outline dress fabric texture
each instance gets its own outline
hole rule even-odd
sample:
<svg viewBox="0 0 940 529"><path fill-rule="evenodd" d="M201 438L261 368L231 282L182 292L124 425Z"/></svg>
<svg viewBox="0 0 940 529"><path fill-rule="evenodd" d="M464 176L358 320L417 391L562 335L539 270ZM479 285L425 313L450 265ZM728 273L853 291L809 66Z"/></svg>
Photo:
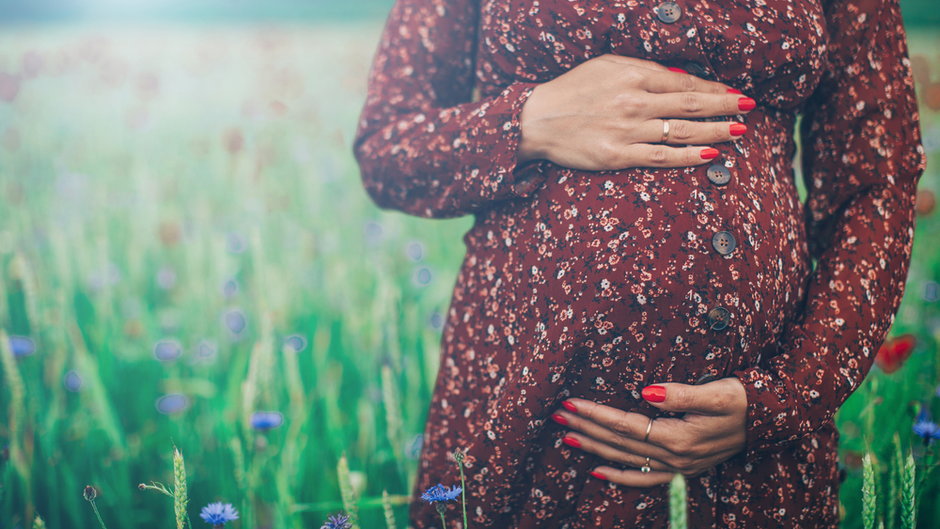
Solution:
<svg viewBox="0 0 940 529"><path fill-rule="evenodd" d="M748 399L746 450L688 481L690 528L837 527L839 482L835 412L866 376L900 305L910 260L916 185L927 164L899 0L676 0L674 4L633 0L396 0L389 14L374 57L353 147L366 191L379 207L427 218L475 217L443 329L441 360L424 434L414 498L436 483L461 484L453 450L464 450L469 525L476 528L660 528L668 525L668 485L634 489L592 477L590 471L600 465L629 468L560 442L568 429L549 419L566 397L578 397L646 415L667 416L641 399L641 388L658 382L703 383L716 378L739 377ZM736 87L758 104L749 114L699 119L746 122L749 131L738 141L709 144L720 156L696 167L639 167L599 171L576 170L542 159L517 164L521 109L534 88L605 52L646 59ZM418 529L441 526L434 507L419 500L411 504L409 526ZM448 507L448 527L463 528L459 499ZM801 203L793 165L798 157L809 196ZM711 179L727 168L730 180Z"/></svg>

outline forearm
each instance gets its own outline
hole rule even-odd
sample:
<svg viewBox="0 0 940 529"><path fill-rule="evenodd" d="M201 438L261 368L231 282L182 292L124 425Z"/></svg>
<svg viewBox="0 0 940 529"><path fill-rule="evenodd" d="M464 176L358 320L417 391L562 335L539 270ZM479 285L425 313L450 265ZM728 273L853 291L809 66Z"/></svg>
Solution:
<svg viewBox="0 0 940 529"><path fill-rule="evenodd" d="M430 108L394 115L390 119L372 115L367 108L357 130L354 152L360 167L362 180L369 195L380 207L398 210L418 216L440 218L461 216L475 211L496 201L527 196L530 187L515 186L522 176L540 178L541 172L536 160L537 151L531 141L523 143L521 116L522 110L537 83L514 82L494 97L444 108Z"/></svg>
<svg viewBox="0 0 940 529"><path fill-rule="evenodd" d="M900 183L872 186L857 195L845 208L834 228L833 244L824 250L809 280L804 309L799 319L788 324L782 335L778 354L762 360L760 365L734 372L746 388L748 399L748 450L751 455L803 437L824 425L865 378L892 323L902 298L910 262L914 224L914 201L916 193L916 180L905 180Z"/></svg>

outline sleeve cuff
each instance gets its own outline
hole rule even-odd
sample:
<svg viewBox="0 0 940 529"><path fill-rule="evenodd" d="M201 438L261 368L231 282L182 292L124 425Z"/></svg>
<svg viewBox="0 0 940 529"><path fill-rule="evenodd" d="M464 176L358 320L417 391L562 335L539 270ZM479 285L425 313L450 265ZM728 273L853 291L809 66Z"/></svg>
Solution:
<svg viewBox="0 0 940 529"><path fill-rule="evenodd" d="M790 325L785 341L779 346L775 355L764 359L757 365L734 371L732 375L738 378L745 388L747 399L745 454L749 462L772 451L777 451L786 444L799 440L823 425L824 421L814 424L811 417L830 417L836 411L820 409L828 404L821 401L821 394L810 384L804 384L795 379L808 368L815 377L816 370L809 365L817 354L810 350L814 345L798 325Z"/></svg>
<svg viewBox="0 0 940 529"><path fill-rule="evenodd" d="M491 123L490 127L498 127L496 144L492 154L494 178L497 185L506 186L514 197L525 198L531 196L548 178L544 167L549 161L541 159L529 160L521 164L518 161L518 153L522 138L521 115L523 107L539 83L516 81L507 86L497 97L490 108L486 112L504 119L501 123Z"/></svg>

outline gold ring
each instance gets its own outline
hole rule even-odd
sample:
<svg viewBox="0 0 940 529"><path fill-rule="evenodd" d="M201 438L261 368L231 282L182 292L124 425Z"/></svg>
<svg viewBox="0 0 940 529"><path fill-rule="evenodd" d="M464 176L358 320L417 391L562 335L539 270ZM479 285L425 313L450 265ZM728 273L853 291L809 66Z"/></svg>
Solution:
<svg viewBox="0 0 940 529"><path fill-rule="evenodd" d="M669 124L668 120L664 119L663 120L663 130L662 139L661 137L660 143L665 143L668 141L669 131Z"/></svg>
<svg viewBox="0 0 940 529"><path fill-rule="evenodd" d="M650 417L650 420L648 424L643 442L648 442L649 437L650 435L651 429L653 422L655 419L655 417Z"/></svg>
<svg viewBox="0 0 940 529"><path fill-rule="evenodd" d="M642 467L640 468L641 472L646 473L648 473L652 471L650 464L651 460L650 456L646 456L646 464Z"/></svg>

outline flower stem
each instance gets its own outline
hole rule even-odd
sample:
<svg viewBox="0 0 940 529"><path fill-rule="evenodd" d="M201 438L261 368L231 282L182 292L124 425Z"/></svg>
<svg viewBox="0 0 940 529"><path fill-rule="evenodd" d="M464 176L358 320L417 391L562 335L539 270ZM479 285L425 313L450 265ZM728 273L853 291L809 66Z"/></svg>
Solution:
<svg viewBox="0 0 940 529"><path fill-rule="evenodd" d="M442 524L442 528L445 529L446 529L446 523L443 511L439 511L440 517L441 515Z"/></svg>
<svg viewBox="0 0 940 529"><path fill-rule="evenodd" d="M92 506L100 525L101 525L102 529L107 529L105 525L94 500L90 500L90 502Z"/></svg>
<svg viewBox="0 0 940 529"><path fill-rule="evenodd" d="M462 498L463 518L464 522L463 529L468 529L467 513L466 508L466 488L462 462L461 460L458 460L458 464L460 472L462 488L461 490Z"/></svg>

